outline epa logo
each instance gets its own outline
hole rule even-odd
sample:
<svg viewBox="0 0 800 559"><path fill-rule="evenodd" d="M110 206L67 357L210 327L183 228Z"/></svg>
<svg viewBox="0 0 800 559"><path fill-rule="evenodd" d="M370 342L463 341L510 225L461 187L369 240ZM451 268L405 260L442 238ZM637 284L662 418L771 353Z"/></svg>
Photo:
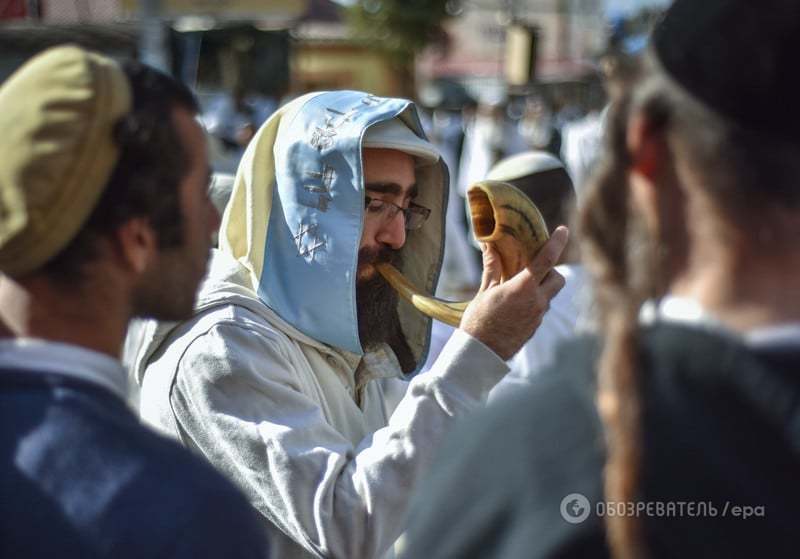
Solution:
<svg viewBox="0 0 800 559"><path fill-rule="evenodd" d="M577 524L581 523L587 519L591 511L591 506L588 499L583 495L579 493L573 493L564 497L561 502L560 509L562 518L569 523L573 524Z"/></svg>

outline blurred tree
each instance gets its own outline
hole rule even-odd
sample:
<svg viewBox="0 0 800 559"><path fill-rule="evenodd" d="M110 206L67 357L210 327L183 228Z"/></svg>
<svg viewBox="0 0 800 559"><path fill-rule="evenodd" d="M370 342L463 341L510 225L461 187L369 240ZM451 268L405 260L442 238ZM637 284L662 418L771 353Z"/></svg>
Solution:
<svg viewBox="0 0 800 559"><path fill-rule="evenodd" d="M385 54L395 70L400 73L401 81L406 87L405 96L414 96L414 77L413 66L416 54L430 44L447 45L447 35L442 25L447 18L459 14L461 10L460 2L456 0L359 0L347 8L347 19L355 35L368 41Z"/></svg>

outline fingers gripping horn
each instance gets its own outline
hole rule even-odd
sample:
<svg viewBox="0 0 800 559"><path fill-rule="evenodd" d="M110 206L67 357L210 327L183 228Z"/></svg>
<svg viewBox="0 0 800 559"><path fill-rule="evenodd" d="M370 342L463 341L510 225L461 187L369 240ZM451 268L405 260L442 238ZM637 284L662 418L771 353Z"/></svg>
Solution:
<svg viewBox="0 0 800 559"><path fill-rule="evenodd" d="M528 265L549 237L546 225L538 209L528 196L512 185L503 182L486 180L475 183L468 189L468 202L475 238L480 242L491 243L496 249L500 257L502 271L501 280L506 281ZM459 302L446 301L426 294L415 287L392 264L380 263L375 266L391 286L405 299L421 312L435 319L456 327L460 324L461 318L469 301Z"/></svg>

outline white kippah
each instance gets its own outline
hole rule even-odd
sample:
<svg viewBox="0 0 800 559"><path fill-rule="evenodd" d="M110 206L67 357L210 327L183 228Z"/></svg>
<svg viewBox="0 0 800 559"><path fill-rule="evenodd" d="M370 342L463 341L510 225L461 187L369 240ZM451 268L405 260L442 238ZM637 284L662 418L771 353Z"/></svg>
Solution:
<svg viewBox="0 0 800 559"><path fill-rule="evenodd" d="M494 165L487 175L487 180L509 181L519 179L531 175L564 167L563 163L557 158L549 153L542 151L530 151L509 157L500 161Z"/></svg>
<svg viewBox="0 0 800 559"><path fill-rule="evenodd" d="M377 123L371 126L366 130L362 142L362 148L372 148L391 149L403 152L416 157L421 163L430 164L436 163L440 157L439 151L433 144L418 136L398 118Z"/></svg>

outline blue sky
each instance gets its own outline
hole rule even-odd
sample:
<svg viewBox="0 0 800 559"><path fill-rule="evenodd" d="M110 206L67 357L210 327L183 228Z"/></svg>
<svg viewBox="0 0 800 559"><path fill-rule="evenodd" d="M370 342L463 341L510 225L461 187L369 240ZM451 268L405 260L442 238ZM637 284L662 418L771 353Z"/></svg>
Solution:
<svg viewBox="0 0 800 559"><path fill-rule="evenodd" d="M651 6L665 6L669 4L671 0L606 0L607 12L609 16L623 15L634 12L642 7Z"/></svg>
<svg viewBox="0 0 800 559"><path fill-rule="evenodd" d="M651 6L665 6L669 4L671 0L605 0L607 13L610 16L614 16L625 15L636 11L642 7ZM350 4L355 0L333 0L341 4Z"/></svg>

